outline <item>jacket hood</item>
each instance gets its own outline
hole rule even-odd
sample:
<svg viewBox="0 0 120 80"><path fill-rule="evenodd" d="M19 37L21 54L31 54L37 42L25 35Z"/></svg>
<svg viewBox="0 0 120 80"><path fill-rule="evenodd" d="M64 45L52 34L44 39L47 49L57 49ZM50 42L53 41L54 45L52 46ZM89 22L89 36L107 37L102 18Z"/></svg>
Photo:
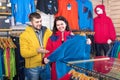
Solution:
<svg viewBox="0 0 120 80"><path fill-rule="evenodd" d="M97 5L94 10L95 12L98 16L102 15L106 15L105 8L105 6L101 4L102 5ZM97 10L95 9L100 8L103 10L103 14L97 14Z"/></svg>

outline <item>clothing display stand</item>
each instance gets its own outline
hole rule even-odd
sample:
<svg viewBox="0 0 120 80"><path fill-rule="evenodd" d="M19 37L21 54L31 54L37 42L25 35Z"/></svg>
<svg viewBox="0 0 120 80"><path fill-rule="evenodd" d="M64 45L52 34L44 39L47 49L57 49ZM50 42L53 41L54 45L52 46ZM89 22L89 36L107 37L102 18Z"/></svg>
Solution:
<svg viewBox="0 0 120 80"><path fill-rule="evenodd" d="M67 63L65 64L72 68L76 70L77 71L81 71L79 72L84 73L88 75L89 76L95 77L96 78L100 80L119 80L119 79L112 77L108 75L106 75L102 73L97 72L93 70L89 70L75 65L75 64L80 63L89 62L96 61L109 60L109 58L98 58L100 59L95 59L83 60L75 61L65 62L63 63Z"/></svg>
<svg viewBox="0 0 120 80"><path fill-rule="evenodd" d="M0 29L0 36L3 37L18 36L26 29Z"/></svg>
<svg viewBox="0 0 120 80"><path fill-rule="evenodd" d="M110 58L100 58L98 59L93 59L85 60L73 61L68 62L68 64L75 64L79 63L88 62L99 61L106 60L110 60Z"/></svg>
<svg viewBox="0 0 120 80"><path fill-rule="evenodd" d="M12 30L13 29L0 29L0 34L1 32L0 36L3 37L9 37L9 35Z"/></svg>

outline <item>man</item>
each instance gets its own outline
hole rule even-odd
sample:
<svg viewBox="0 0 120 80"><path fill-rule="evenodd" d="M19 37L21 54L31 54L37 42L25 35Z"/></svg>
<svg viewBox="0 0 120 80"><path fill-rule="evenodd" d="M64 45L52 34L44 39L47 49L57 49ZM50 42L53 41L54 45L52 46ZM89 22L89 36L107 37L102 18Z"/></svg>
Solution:
<svg viewBox="0 0 120 80"><path fill-rule="evenodd" d="M46 44L49 37L52 33L51 31L44 26L42 26L42 22L41 15L39 13L33 12L35 13L32 13L29 15L30 25L27 26L25 31L20 35L20 47L21 55L24 59L25 57L25 75L27 80L50 80L50 75L49 71L50 72L47 67L49 67L49 66L42 63L42 60L44 56L44 54L50 52L47 50L45 50Z"/></svg>

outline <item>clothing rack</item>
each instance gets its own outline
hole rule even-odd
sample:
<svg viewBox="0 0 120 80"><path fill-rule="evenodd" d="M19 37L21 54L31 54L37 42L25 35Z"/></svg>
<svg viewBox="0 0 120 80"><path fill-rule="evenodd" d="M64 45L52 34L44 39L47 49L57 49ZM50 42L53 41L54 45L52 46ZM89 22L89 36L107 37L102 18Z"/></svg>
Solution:
<svg viewBox="0 0 120 80"><path fill-rule="evenodd" d="M0 29L0 34L1 32L0 36L3 37L15 36L19 36L21 33L22 32L26 29Z"/></svg>
<svg viewBox="0 0 120 80"><path fill-rule="evenodd" d="M104 60L102 61L106 60L110 60L110 58L98 58L100 59L95 59L83 60L73 61L67 62L70 64L74 64L87 62L100 61Z"/></svg>
<svg viewBox="0 0 120 80"><path fill-rule="evenodd" d="M98 72L94 70L89 70L85 68L75 65L75 64L87 62L100 61L104 60L108 60L111 58L107 57L105 58L94 59L84 60L72 61L66 62L61 60L61 62L65 63L66 65L76 70L77 71L81 71L79 72L84 73L88 75L89 76L91 76L95 78L98 78L98 80L120 80L117 78L115 78L111 76Z"/></svg>
<svg viewBox="0 0 120 80"><path fill-rule="evenodd" d="M67 63L65 62L67 65L78 71L78 70L81 71L81 72L93 77L98 78L100 80L119 80L119 79L106 75L95 71L89 70L81 67L75 66L77 65Z"/></svg>
<svg viewBox="0 0 120 80"><path fill-rule="evenodd" d="M95 32L91 31L83 30L84 31L76 30L71 31L75 34L86 35L94 35Z"/></svg>
<svg viewBox="0 0 120 80"><path fill-rule="evenodd" d="M9 37L9 33L13 30L11 29L0 29L0 32L2 32L0 35L2 37ZM5 33L6 33L6 34L5 35Z"/></svg>

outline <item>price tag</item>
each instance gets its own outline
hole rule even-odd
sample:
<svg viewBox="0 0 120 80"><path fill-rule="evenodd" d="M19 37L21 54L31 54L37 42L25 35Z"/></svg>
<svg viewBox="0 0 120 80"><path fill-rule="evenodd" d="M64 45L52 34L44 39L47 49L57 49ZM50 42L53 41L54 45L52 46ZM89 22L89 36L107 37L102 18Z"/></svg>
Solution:
<svg viewBox="0 0 120 80"><path fill-rule="evenodd" d="M71 6L72 7L70 3L67 5L67 10L71 10Z"/></svg>

